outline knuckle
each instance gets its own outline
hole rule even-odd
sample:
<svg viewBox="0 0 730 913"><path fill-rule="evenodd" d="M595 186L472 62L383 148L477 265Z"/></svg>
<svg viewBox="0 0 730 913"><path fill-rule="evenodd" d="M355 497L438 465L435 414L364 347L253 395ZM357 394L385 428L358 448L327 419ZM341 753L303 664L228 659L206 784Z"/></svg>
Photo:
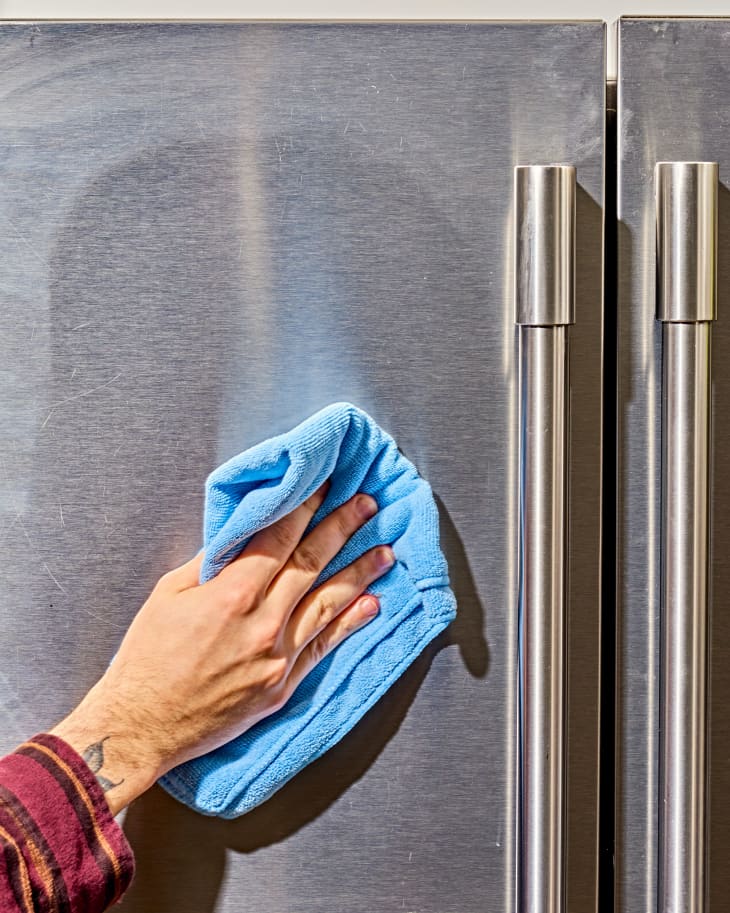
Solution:
<svg viewBox="0 0 730 913"><path fill-rule="evenodd" d="M276 545L281 548L287 548L291 546L294 538L292 528L288 518L284 518L270 527L270 533Z"/></svg>
<svg viewBox="0 0 730 913"><path fill-rule="evenodd" d="M310 656L313 664L315 665L325 658L330 651L331 647L330 637L324 632L312 641L310 645Z"/></svg>
<svg viewBox="0 0 730 913"><path fill-rule="evenodd" d="M285 683L288 671L288 664L285 658L278 658L268 660L262 676L262 683L267 690L276 691L283 691L282 687Z"/></svg>
<svg viewBox="0 0 730 913"><path fill-rule="evenodd" d="M309 648L310 659L311 665L316 665L324 658L325 652L323 638L321 637L317 637L310 643Z"/></svg>
<svg viewBox="0 0 730 913"><path fill-rule="evenodd" d="M321 569L322 565L320 556L315 549L305 544L301 544L294 552L292 556L292 562L296 569L308 575L317 575Z"/></svg>
<svg viewBox="0 0 730 913"><path fill-rule="evenodd" d="M226 584L224 592L224 597L225 607L233 614L245 613L251 610L257 603L259 599L258 586L249 578L239 578L232 581L229 580Z"/></svg>
<svg viewBox="0 0 730 913"><path fill-rule="evenodd" d="M272 656L278 649L281 632L281 628L279 624L268 620L257 629L257 638L259 653L266 656ZM274 657L272 661L277 661L278 658Z"/></svg>
<svg viewBox="0 0 730 913"><path fill-rule="evenodd" d="M226 618L231 619L241 614L240 604L236 594L234 588L230 587L218 587L218 601L219 605Z"/></svg>
<svg viewBox="0 0 730 913"><path fill-rule="evenodd" d="M378 572L378 561L377 550L371 550L352 565L352 575L354 583L358 588L363 589L372 579Z"/></svg>
<svg viewBox="0 0 730 913"><path fill-rule="evenodd" d="M174 586L176 579L176 569L172 569L162 574L154 588L161 590L169 589Z"/></svg>
<svg viewBox="0 0 730 913"><path fill-rule="evenodd" d="M333 597L328 595L322 595L316 601L313 607L314 622L318 630L322 629L338 614L339 606Z"/></svg>
<svg viewBox="0 0 730 913"><path fill-rule="evenodd" d="M277 711L283 708L287 704L293 693L294 688L290 680L288 678L284 685L280 689L274 703L274 710Z"/></svg>
<svg viewBox="0 0 730 913"><path fill-rule="evenodd" d="M336 523L337 527L337 532L345 539L349 538L352 534L354 529L359 525L360 518L357 511L357 507L355 503L351 503L346 507L349 509L341 510L337 513Z"/></svg>

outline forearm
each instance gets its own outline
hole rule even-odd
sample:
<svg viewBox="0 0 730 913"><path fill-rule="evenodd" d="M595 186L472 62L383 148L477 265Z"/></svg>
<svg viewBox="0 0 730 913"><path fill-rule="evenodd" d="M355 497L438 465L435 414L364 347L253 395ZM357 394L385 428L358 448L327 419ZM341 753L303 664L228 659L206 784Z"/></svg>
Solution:
<svg viewBox="0 0 730 913"><path fill-rule="evenodd" d="M50 732L69 744L84 759L96 779L114 816L151 786L164 771L161 760L154 752L152 739L145 737L143 728L135 721L134 716L115 704L113 697L105 692L105 684L103 678L87 695L80 705Z"/></svg>

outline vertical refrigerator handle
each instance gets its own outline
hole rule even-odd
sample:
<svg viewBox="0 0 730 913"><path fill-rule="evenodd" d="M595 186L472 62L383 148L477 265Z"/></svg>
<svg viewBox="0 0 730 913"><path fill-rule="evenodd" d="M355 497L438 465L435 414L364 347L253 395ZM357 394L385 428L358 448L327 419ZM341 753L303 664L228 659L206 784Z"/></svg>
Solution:
<svg viewBox="0 0 730 913"><path fill-rule="evenodd" d="M520 166L515 169L515 321L519 327L520 369L520 646L519 650L520 684L520 794L518 904L519 913L562 913L564 892L563 859L566 677L565 670L567 506L568 350L568 325L574 322L575 220L575 168L565 165Z"/></svg>
<svg viewBox="0 0 730 913"><path fill-rule="evenodd" d="M709 479L711 400L711 323L716 319L716 272L718 164L706 162L660 162L655 171L657 246L657 317L662 323L663 347L662 411L661 628L661 723L659 793L659 913L702 913L704 905L706 766L708 581L709 545Z"/></svg>

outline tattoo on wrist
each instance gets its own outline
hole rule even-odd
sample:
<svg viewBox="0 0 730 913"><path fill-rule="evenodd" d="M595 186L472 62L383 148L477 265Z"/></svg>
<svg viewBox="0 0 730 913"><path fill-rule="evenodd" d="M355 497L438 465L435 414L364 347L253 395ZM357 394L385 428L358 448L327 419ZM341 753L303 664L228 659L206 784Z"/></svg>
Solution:
<svg viewBox="0 0 730 913"><path fill-rule="evenodd" d="M82 753L82 757L96 777L99 784L105 793L118 786L124 782L124 778L115 783L100 772L104 765L104 743L110 736L105 736L104 738L88 746Z"/></svg>

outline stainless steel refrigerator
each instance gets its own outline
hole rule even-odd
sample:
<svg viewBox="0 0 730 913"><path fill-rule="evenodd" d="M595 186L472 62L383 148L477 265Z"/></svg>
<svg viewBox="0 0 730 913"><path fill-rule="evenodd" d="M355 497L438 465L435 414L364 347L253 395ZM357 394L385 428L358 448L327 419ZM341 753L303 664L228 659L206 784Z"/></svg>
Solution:
<svg viewBox="0 0 730 913"><path fill-rule="evenodd" d="M662 452L662 363L678 332L657 321L655 163L704 161L730 172L730 20L623 20L618 93L607 82L603 22L323 23L7 23L0 26L0 432L2 561L0 565L0 751L57 722L104 671L128 624L160 574L200 545L203 480L226 457L291 426L328 402L348 399L374 415L433 486L459 609L457 619L343 741L253 812L231 823L196 815L155 787L127 811L123 823L137 857L138 875L121 908L138 913L386 913L541 913L658 910L660 860L681 858L662 851L661 784L686 761L667 767L661 742L661 628L663 525ZM709 862L701 868L714 911L722 909L727 883L722 858L730 792L727 772L729 672L723 666L726 531L723 517L723 305L692 322L708 373L711 336L715 408L697 384L691 406L708 419L707 555L712 555L711 676ZM702 822L702 668L688 684L695 703L689 821ZM719 298L730 279L721 248L728 229L726 192L719 186ZM713 191L678 200L711 224ZM714 268L714 235L692 250L708 277ZM693 657L702 657L702 602L694 600ZM669 166L668 200L682 176L708 170ZM681 876L693 888L702 846ZM702 550L692 554L700 592ZM701 539L701 508L691 530Z"/></svg>

